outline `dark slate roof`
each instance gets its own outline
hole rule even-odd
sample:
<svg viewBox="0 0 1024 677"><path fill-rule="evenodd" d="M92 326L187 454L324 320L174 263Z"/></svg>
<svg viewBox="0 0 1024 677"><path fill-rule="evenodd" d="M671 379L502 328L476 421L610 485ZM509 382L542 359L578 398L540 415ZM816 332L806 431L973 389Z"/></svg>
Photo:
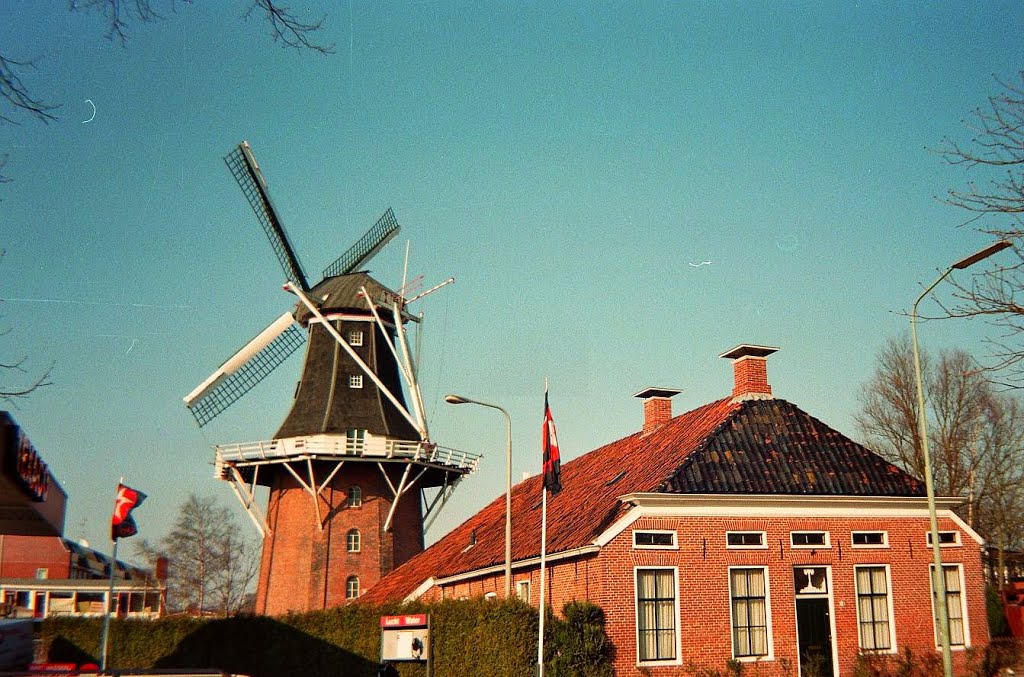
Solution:
<svg viewBox="0 0 1024 677"><path fill-rule="evenodd" d="M907 496L925 496L924 483L915 478L786 401L778 399L748 401L713 434L705 445L688 455L680 467L659 487L659 491L674 493L740 493L806 495Z"/></svg>
<svg viewBox="0 0 1024 677"><path fill-rule="evenodd" d="M741 494L923 496L922 483L784 400L752 400L736 403L727 397L679 415L647 434L638 432L573 459L562 466L562 492L548 499L548 555L585 547L628 510L617 498L625 494L645 492ZM429 578L441 578L504 564L504 494L431 546L380 580L359 600L372 603L402 600ZM534 476L514 486L512 500L514 561L540 556L541 476Z"/></svg>

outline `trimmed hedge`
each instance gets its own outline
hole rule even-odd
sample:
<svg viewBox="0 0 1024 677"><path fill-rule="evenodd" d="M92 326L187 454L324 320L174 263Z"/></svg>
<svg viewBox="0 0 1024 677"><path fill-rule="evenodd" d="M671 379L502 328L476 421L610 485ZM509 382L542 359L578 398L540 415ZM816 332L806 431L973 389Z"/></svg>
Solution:
<svg viewBox="0 0 1024 677"><path fill-rule="evenodd" d="M220 619L168 618L156 620L112 620L107 665L113 668L210 668L262 677L292 674L319 676L374 677L378 672L380 645L380 616L407 613L430 613L434 676L531 677L536 673L537 610L518 600L490 601L478 599L382 606L351 605L328 610L275 617L243 616ZM564 619L547 620L545 662L554 675L591 675L598 677L611 674L611 651L604 629L604 618L600 608L588 603L569 603L563 608ZM98 619L53 618L42 623L42 643L50 662L98 662L102 621ZM425 665L416 663L395 664L401 677L425 676Z"/></svg>

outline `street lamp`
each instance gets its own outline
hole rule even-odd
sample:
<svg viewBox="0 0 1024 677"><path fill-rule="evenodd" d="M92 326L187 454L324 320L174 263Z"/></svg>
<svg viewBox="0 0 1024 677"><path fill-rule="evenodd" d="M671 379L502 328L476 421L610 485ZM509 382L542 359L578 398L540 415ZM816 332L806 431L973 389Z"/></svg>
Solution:
<svg viewBox="0 0 1024 677"><path fill-rule="evenodd" d="M453 394L449 394L444 397L445 402L452 404L474 404L498 410L505 416L507 427L506 454L506 499L505 522L505 595L506 599L511 597L511 509L512 440L511 436L512 432L511 418L505 409L497 405L471 399Z"/></svg>
<svg viewBox="0 0 1024 677"><path fill-rule="evenodd" d="M999 240L991 245L953 264L922 292L913 305L911 316L912 342L918 409L918 423L924 467L924 475L930 523L934 571L932 575L933 587L936 597L936 613L938 617L939 631L942 654L944 677L952 677L952 657L950 645L949 626L945 580L942 566L935 498L928 441L927 419L926 414L917 333L917 309L920 302L942 281L954 270L962 270L1011 246L1008 240Z"/></svg>

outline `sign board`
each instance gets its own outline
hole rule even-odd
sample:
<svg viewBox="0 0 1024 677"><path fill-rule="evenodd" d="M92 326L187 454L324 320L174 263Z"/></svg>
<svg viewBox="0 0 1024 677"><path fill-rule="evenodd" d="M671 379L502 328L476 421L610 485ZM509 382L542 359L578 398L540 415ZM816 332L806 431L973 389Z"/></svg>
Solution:
<svg viewBox="0 0 1024 677"><path fill-rule="evenodd" d="M430 639L429 616L425 614L413 614L397 616L381 616L382 640L381 647L381 661L428 661L430 656Z"/></svg>

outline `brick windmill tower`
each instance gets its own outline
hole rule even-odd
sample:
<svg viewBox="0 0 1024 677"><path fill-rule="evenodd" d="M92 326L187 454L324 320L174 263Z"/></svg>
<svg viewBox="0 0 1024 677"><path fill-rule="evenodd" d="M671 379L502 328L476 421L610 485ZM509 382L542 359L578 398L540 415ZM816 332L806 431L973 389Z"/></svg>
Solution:
<svg viewBox="0 0 1024 677"><path fill-rule="evenodd" d="M424 533L463 477L475 470L480 456L437 446L430 438L414 360L404 327L420 320L408 311L409 304L451 282L453 278L407 299L407 289L391 290L360 269L397 234L399 226L390 208L366 234L324 271L320 283L310 286L270 200L265 181L248 144L244 142L224 159L265 231L289 281L283 286L299 299L295 309L285 312L183 399L200 426L207 424L306 343L305 362L291 409L271 440L215 446L215 477L229 483L264 539L256 603L257 613L270 614L326 608L357 597L380 578L422 550ZM255 496L259 485L269 489L265 511Z"/></svg>

